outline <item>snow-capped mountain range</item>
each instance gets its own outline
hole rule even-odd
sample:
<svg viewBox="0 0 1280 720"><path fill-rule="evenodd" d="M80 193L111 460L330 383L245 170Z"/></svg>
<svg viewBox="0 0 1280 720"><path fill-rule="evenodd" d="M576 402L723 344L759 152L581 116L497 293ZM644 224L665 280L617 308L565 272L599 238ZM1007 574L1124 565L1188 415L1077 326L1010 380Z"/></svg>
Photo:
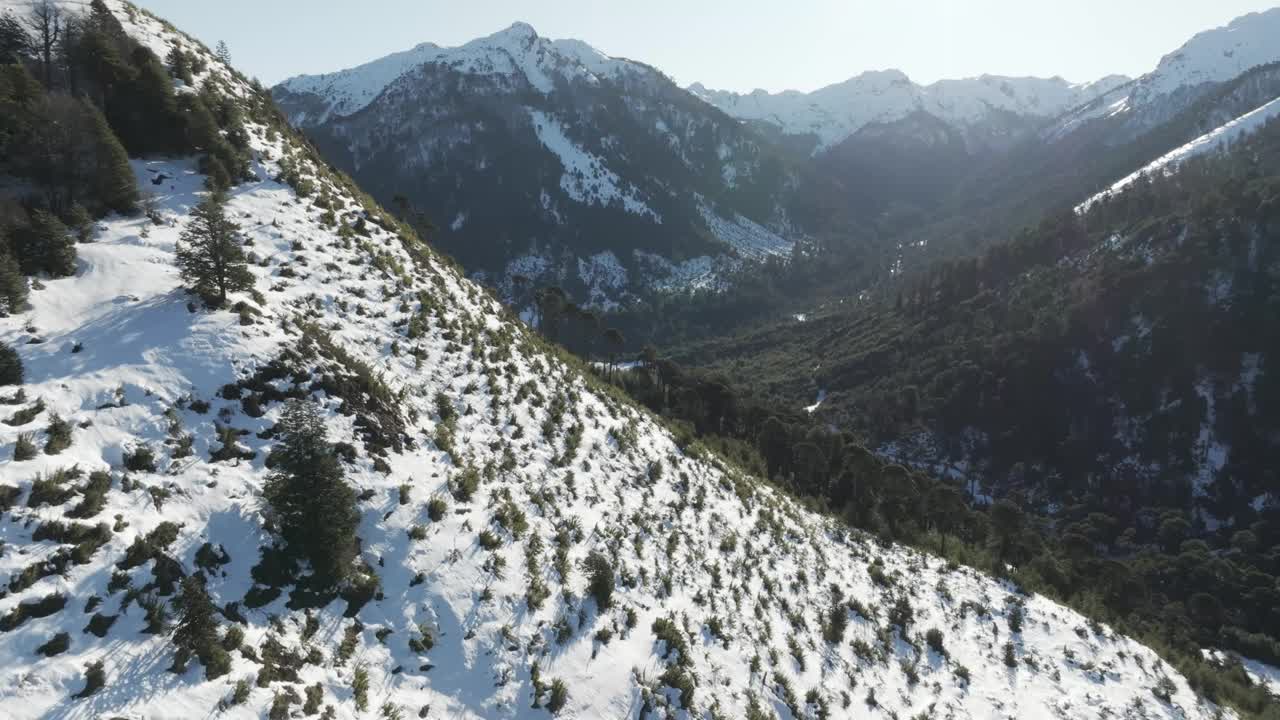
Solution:
<svg viewBox="0 0 1280 720"><path fill-rule="evenodd" d="M426 45L342 72L289 79L272 91L292 122L305 129L332 160L388 203L394 194L405 194L439 226L437 241L471 270L514 297L513 277L531 277L539 284L563 285L576 297L604 309L653 288L716 284L707 268L730 269L747 260L786 255L802 235L789 219L786 203L795 177L758 138L728 117L685 93L658 71L643 64L609 57L580 41L543 39L528 24L518 23L505 30L452 49ZM583 270L608 266L608 273Z"/></svg>
<svg viewBox="0 0 1280 720"><path fill-rule="evenodd" d="M869 124L894 122L917 112L927 112L962 130L986 121L992 113L1002 112L1047 120L1130 81L1126 76L1110 76L1093 82L1074 84L1060 78L1007 77L986 75L977 78L944 80L925 86L914 83L900 70L864 72L846 81L808 93L793 91L770 93L760 90L747 94L710 90L698 83L688 87L691 92L737 118L771 123L789 135L814 135L818 140L816 152L832 147Z"/></svg>
<svg viewBox="0 0 1280 720"><path fill-rule="evenodd" d="M1046 131L1046 137L1063 137L1091 119L1108 118L1124 123L1129 136L1156 126L1172 117L1217 84L1231 80L1251 69L1280 61L1280 7L1263 12L1244 15L1225 26L1205 31L1194 36L1177 50L1163 57L1155 69L1135 80L1109 90L1075 111L1064 116Z"/></svg>

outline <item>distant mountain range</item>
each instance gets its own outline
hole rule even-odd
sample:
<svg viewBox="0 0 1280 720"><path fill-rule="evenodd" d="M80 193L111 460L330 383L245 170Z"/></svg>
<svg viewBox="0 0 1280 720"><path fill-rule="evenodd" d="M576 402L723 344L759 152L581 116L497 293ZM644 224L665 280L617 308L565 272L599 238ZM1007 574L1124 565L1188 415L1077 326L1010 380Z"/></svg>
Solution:
<svg viewBox="0 0 1280 720"><path fill-rule="evenodd" d="M911 262L908 234L933 253L972 245L974 237L996 236L1048 209L1077 203L1175 148L1275 97L1266 66L1280 58L1279 9L1240 17L1229 25L1198 34L1139 79L1115 75L1088 82L987 75L918 85L898 70L871 71L811 93L730 93L695 85L681 89L657 68L604 54L581 41L544 39L525 23L452 49L427 43L346 71L288 79L272 90L277 102L328 158L388 204L401 195L436 224L436 242L517 305L526 302L527 287L559 284L577 301L606 310L664 291L725 287L735 271L750 263L848 243L880 243L872 254ZM1214 94L1250 72L1254 81L1223 99ZM863 281L885 270L861 266L852 273Z"/></svg>

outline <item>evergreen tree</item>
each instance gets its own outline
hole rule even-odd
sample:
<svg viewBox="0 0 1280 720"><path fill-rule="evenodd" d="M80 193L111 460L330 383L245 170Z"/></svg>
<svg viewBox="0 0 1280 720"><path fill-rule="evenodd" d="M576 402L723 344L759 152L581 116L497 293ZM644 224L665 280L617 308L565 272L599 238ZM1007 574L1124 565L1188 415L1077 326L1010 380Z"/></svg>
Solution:
<svg viewBox="0 0 1280 720"><path fill-rule="evenodd" d="M21 385L24 378L24 369L20 357L17 352L4 343L0 341L0 386L9 385Z"/></svg>
<svg viewBox="0 0 1280 720"><path fill-rule="evenodd" d="M90 115L96 147L94 168L91 177L93 197L103 209L122 213L132 213L136 208L139 195L134 174L124 147L109 125L104 115L91 104L85 102L86 110Z"/></svg>
<svg viewBox="0 0 1280 720"><path fill-rule="evenodd" d="M180 46L175 46L170 51L166 58L166 63L171 74L182 81L189 86L194 84L190 63L187 55Z"/></svg>
<svg viewBox="0 0 1280 720"><path fill-rule="evenodd" d="M17 63L29 50L31 41L21 23L9 11L0 15L0 64L7 63Z"/></svg>
<svg viewBox="0 0 1280 720"><path fill-rule="evenodd" d="M223 41L219 41L216 46L216 56L218 61L224 65L230 66L231 62L231 56L228 45Z"/></svg>
<svg viewBox="0 0 1280 720"><path fill-rule="evenodd" d="M18 312L25 307L28 295L28 284L17 262L9 252L4 248L4 244L0 241L0 315L6 315Z"/></svg>
<svg viewBox="0 0 1280 720"><path fill-rule="evenodd" d="M226 302L228 292L252 289L254 281L238 236L238 226L225 215L225 196L215 193L194 209L188 225L183 231L177 247L177 261L183 278L193 290L212 304L220 306Z"/></svg>
<svg viewBox="0 0 1280 720"><path fill-rule="evenodd" d="M53 214L44 210L37 210L32 213L30 226L19 233L19 237L17 259L24 273L29 274L45 272L55 277L73 276L76 266L76 252L74 242L65 225Z"/></svg>
<svg viewBox="0 0 1280 720"><path fill-rule="evenodd" d="M179 617L171 639L178 650L177 667L184 666L186 658L195 655L205 667L207 679L212 679L225 674L229 669L229 657L218 641L218 630L217 611L206 589L202 576L193 573L182 581L181 593L178 599Z"/></svg>
<svg viewBox="0 0 1280 720"><path fill-rule="evenodd" d="M286 407L278 427L281 444L272 452L271 459L276 471L267 480L264 491L278 529L291 550L309 559L317 579L326 584L338 584L349 574L356 552L356 531L359 519L354 491L345 479L345 472L327 437L323 418L314 403L294 399Z"/></svg>

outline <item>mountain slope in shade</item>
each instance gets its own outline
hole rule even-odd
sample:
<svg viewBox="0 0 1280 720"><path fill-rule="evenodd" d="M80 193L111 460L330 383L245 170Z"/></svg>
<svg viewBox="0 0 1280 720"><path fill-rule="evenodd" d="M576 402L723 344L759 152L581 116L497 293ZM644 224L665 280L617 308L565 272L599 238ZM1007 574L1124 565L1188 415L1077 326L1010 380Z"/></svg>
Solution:
<svg viewBox="0 0 1280 720"><path fill-rule="evenodd" d="M403 194L438 226L437 242L471 271L519 303L515 277L528 277L540 285L561 285L576 298L606 309L659 288L680 287L680 280L706 267L733 268L748 260L786 256L802 234L788 213L798 176L776 150L729 117L684 92L658 71L639 63L609 57L580 41L544 39L520 22L501 32L452 49L428 45L337 74L291 78L272 90L288 117L304 129L327 157L386 203ZM617 270L605 276L579 270L604 263Z"/></svg>
<svg viewBox="0 0 1280 720"><path fill-rule="evenodd" d="M652 717L860 714L1101 718L1212 718L1220 713L1148 649L1041 597L916 552L872 540L805 509L669 432L545 344L321 163L287 128L248 112L247 128L257 178L233 187L227 208L253 252L257 293L234 293L238 313L191 308L174 269L175 243L206 192L191 159L150 158L133 163L139 179L154 190L151 217L110 217L97 224L74 277L49 280L32 292L30 311L0 319L0 340L18 349L29 375L0 430L0 476L6 489L0 567L8 591L0 600L0 704L6 717L263 717L295 714L304 697L331 717L545 718ZM319 600L284 585L275 596L253 568L272 535L264 528L265 459L278 442L272 431L288 395L317 403L359 499L362 574L377 578L378 592L364 603ZM171 637L144 628L173 597L165 581L202 569L231 660L228 674L207 680L198 661L174 673ZM186 38L121 0L106 0L127 31L159 52ZM10 450L21 433L42 433L55 412L72 424L70 448L18 461ZM78 699L90 662L101 662L105 687ZM287 160L305 196L275 179ZM610 569L609 594L587 572L603 562ZM124 458L151 448L155 467ZM106 472L109 482L92 490L85 474ZM234 446L236 458L211 459L223 444ZM254 91L238 79L232 89L246 102ZM66 543L83 530L102 543ZM65 632L65 650L47 644ZM37 412L19 423L16 408Z"/></svg>
<svg viewBox="0 0 1280 720"><path fill-rule="evenodd" d="M998 113L1010 113L1019 116L1047 119L1092 99L1128 81L1128 77L1112 76L1091 83L1073 84L1059 78L1021 78L986 75L977 78L944 80L922 87L897 70L865 72L849 80L808 93L792 91L772 94L760 90L747 94L710 90L698 83L690 87L691 92L735 117L771 123L789 135L815 135L818 150L832 147L869 124L894 122L919 111L932 114L961 131L976 126Z"/></svg>

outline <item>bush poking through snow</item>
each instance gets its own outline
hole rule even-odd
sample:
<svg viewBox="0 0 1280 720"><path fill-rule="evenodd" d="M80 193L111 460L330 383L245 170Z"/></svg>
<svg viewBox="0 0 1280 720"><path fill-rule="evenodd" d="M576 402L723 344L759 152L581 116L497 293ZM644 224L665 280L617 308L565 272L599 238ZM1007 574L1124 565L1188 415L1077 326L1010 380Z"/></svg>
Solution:
<svg viewBox="0 0 1280 720"><path fill-rule="evenodd" d="M34 434L29 432L18 435L14 446L13 461L20 462L32 459L38 454L34 439Z"/></svg>
<svg viewBox="0 0 1280 720"><path fill-rule="evenodd" d="M72 443L72 425L57 414L50 416L50 422L47 428L47 438L44 450L46 454L55 455L69 448Z"/></svg>
<svg viewBox="0 0 1280 720"><path fill-rule="evenodd" d="M608 610L612 605L612 598L615 587L615 576L613 568L607 557L597 551L592 551L585 560L586 570L588 578L588 591L596 601L598 607L601 611Z"/></svg>
<svg viewBox="0 0 1280 720"><path fill-rule="evenodd" d="M568 692L567 687L563 680L557 678L553 680L550 691L550 696L546 705L547 710L553 714L558 714L561 709L567 704L568 698Z"/></svg>
<svg viewBox="0 0 1280 720"><path fill-rule="evenodd" d="M73 697L80 698L86 698L98 692L106 684L106 676L103 663L100 659L89 663L86 667L85 676L85 687Z"/></svg>

